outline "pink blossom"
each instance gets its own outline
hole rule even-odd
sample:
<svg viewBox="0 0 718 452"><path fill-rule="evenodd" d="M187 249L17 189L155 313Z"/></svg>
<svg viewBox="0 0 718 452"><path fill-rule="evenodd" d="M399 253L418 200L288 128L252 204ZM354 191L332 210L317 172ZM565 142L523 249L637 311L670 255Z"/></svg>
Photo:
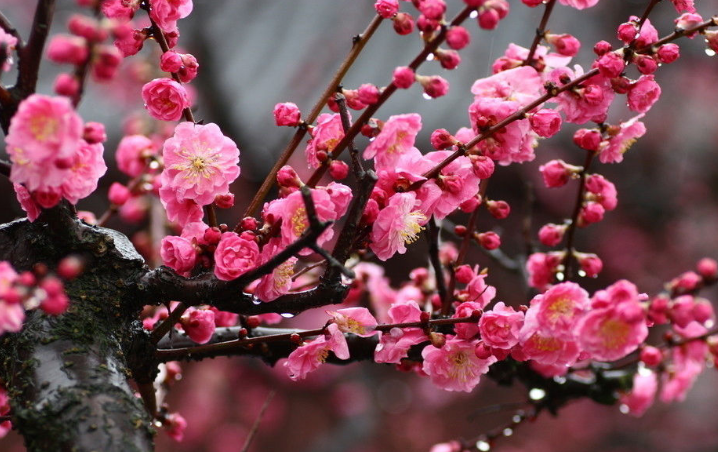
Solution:
<svg viewBox="0 0 718 452"><path fill-rule="evenodd" d="M81 65L87 60L89 54L87 42L84 38L62 34L57 34L52 37L48 46L47 55L50 60L56 63L62 64Z"/></svg>
<svg viewBox="0 0 718 452"><path fill-rule="evenodd" d="M384 124L380 133L374 139L365 150L363 155L365 159L375 158L376 164L378 170L393 167L399 157L413 148L417 135L421 129L422 125L420 115L415 113L391 116Z"/></svg>
<svg viewBox="0 0 718 452"><path fill-rule="evenodd" d="M541 295L537 295L531 302L530 310L536 310L535 318L541 331L551 336L567 340L574 339L574 329L577 322L589 308L589 302L588 293L577 284L570 281L553 286Z"/></svg>
<svg viewBox="0 0 718 452"><path fill-rule="evenodd" d="M564 234L567 228L567 225L558 225L551 223L545 225L540 229L538 233L539 241L544 245L552 247L557 245L563 240Z"/></svg>
<svg viewBox="0 0 718 452"><path fill-rule="evenodd" d="M448 46L452 49L456 50L460 50L467 46L470 42L471 37L468 31L464 27L460 26L454 26L449 28L446 34L446 41Z"/></svg>
<svg viewBox="0 0 718 452"><path fill-rule="evenodd" d="M174 236L167 236L162 239L160 247L160 254L164 264L173 269L179 274L186 275L194 268L196 262L197 252L191 242L186 238Z"/></svg>
<svg viewBox="0 0 718 452"><path fill-rule="evenodd" d="M576 326L577 338L582 350L588 352L592 359L603 361L613 361L621 358L635 350L644 341L648 334L645 318L645 314L639 304L631 302L626 302L607 308L591 310L581 318Z"/></svg>
<svg viewBox="0 0 718 452"><path fill-rule="evenodd" d="M519 163L533 160L534 156L533 149L536 143L536 135L533 133L528 119L520 119L505 126L500 133L495 133L480 142L478 146L484 155L499 161L503 166L512 163ZM491 98L478 98L469 106L469 117L475 134L481 134L483 130L496 124L500 121L513 114L521 107L517 101L507 101Z"/></svg>
<svg viewBox="0 0 718 452"><path fill-rule="evenodd" d="M121 184L117 182L113 182L108 192L108 200L113 204L117 206L121 206L129 200L132 195L130 191L126 186Z"/></svg>
<svg viewBox="0 0 718 452"><path fill-rule="evenodd" d="M642 75L639 80L632 84L627 95L628 107L633 111L644 113L648 111L658 99L661 93L661 88L655 81L653 75Z"/></svg>
<svg viewBox="0 0 718 452"><path fill-rule="evenodd" d="M612 210L616 208L617 204L617 191L614 184L598 174L592 174L586 178L586 190L593 195L590 198L598 203L606 210Z"/></svg>
<svg viewBox="0 0 718 452"><path fill-rule="evenodd" d="M370 233L371 242L370 247L380 260L387 260L396 253L402 254L406 253L406 245L416 241L420 232L427 221L427 215L416 208L417 200L414 192L394 194L389 200L386 207L380 211Z"/></svg>
<svg viewBox="0 0 718 452"><path fill-rule="evenodd" d="M377 12L381 17L385 19L389 19L396 15L399 9L399 5L398 0L377 0L374 6Z"/></svg>
<svg viewBox="0 0 718 452"><path fill-rule="evenodd" d="M289 102L285 103L279 103L275 105L273 113L275 120L276 126L290 126L294 127L300 124L301 114L296 104Z"/></svg>
<svg viewBox="0 0 718 452"><path fill-rule="evenodd" d="M184 433L187 426L187 423L183 416L178 413L170 413L164 418L163 426L166 430L167 435L174 440L178 442L182 441L184 437Z"/></svg>
<svg viewBox="0 0 718 452"><path fill-rule="evenodd" d="M694 4L694 0L671 0L677 12L682 13L680 12L685 12L694 13L696 10Z"/></svg>
<svg viewBox="0 0 718 452"><path fill-rule="evenodd" d="M542 94L543 83L539 74L532 66L522 66L497 73L489 77L477 80L471 87L471 91L475 96L475 101L484 98L495 98L504 100L517 102L519 107L527 105Z"/></svg>
<svg viewBox="0 0 718 452"><path fill-rule="evenodd" d="M147 164L148 158L157 155L157 148L153 142L145 136L141 135L130 135L122 138L118 145L115 157L119 169L130 177L136 177L142 174L148 170Z"/></svg>
<svg viewBox="0 0 718 452"><path fill-rule="evenodd" d="M466 322L454 324L454 327L457 337L467 340L473 339L479 332L479 327L478 322ZM451 318L468 318L472 316L475 311L479 311L483 308L482 304L476 302L468 301L469 302L464 302L457 306L454 314Z"/></svg>
<svg viewBox="0 0 718 452"><path fill-rule="evenodd" d="M115 47L121 52L122 56L127 57L137 54L142 48L145 41L148 37L147 31L142 30L132 29L129 33L117 37L114 42ZM104 1L103 5L107 3Z"/></svg>
<svg viewBox="0 0 718 452"><path fill-rule="evenodd" d="M393 22L393 28L397 34L402 35L407 35L413 32L414 26L414 18L409 14L400 12L394 16L392 20Z"/></svg>
<svg viewBox="0 0 718 452"><path fill-rule="evenodd" d="M575 37L569 34L554 35L549 33L546 37L547 42L555 47L557 52L561 55L574 57L580 49L581 44Z"/></svg>
<svg viewBox="0 0 718 452"><path fill-rule="evenodd" d="M602 221L604 217L605 212L605 208L600 204L596 202L590 201L583 205L579 213L578 224L581 227L585 227L589 225Z"/></svg>
<svg viewBox="0 0 718 452"><path fill-rule="evenodd" d="M201 309L189 308L180 321L185 332L193 341L199 344L208 343L215 331L215 315L213 311L208 309Z"/></svg>
<svg viewBox="0 0 718 452"><path fill-rule="evenodd" d="M367 308L361 307L355 307L353 308L345 308L334 311L327 311L327 313L333 317L333 321L338 327L341 332L354 334L359 336L366 337L372 336L376 333L375 328L377 325L377 321Z"/></svg>
<svg viewBox="0 0 718 452"><path fill-rule="evenodd" d="M478 193L480 180L475 173L471 160L463 156L456 159L444 167L437 178L429 181L422 186L418 195L422 202L422 209L427 215L433 215L438 219L443 219L458 208L462 203L472 198ZM431 163L430 167L437 165L450 156L453 151L438 151L428 153L423 159ZM434 186L438 190L433 190Z"/></svg>
<svg viewBox="0 0 718 452"><path fill-rule="evenodd" d="M617 131L606 141L602 142L599 148L599 158L602 163L620 163L623 159L623 155L633 144L636 140L644 135L646 131L646 127L639 119L643 117L643 113L621 124Z"/></svg>
<svg viewBox="0 0 718 452"><path fill-rule="evenodd" d="M479 326L482 341L489 346L502 349L509 349L519 343L519 334L524 322L524 313L520 311L516 311L511 307L506 305L502 302L498 302L492 310L484 312L479 321Z"/></svg>
<svg viewBox="0 0 718 452"><path fill-rule="evenodd" d="M526 268L529 275L529 284L530 286L542 291L546 290L553 280L553 277L557 267L560 263L562 258L562 253L534 253L529 256L526 264Z"/></svg>
<svg viewBox="0 0 718 452"><path fill-rule="evenodd" d="M610 80L599 74L592 77L582 84L582 87L569 90L563 92L552 100L557 103L566 117L566 121L577 124L583 124L589 121L600 122L605 121L608 109L615 95L610 83ZM549 75L549 80L555 83L559 86L563 85L566 79L572 80L583 74L583 70L577 65L576 72L564 67L553 70Z"/></svg>
<svg viewBox="0 0 718 452"><path fill-rule="evenodd" d="M102 0L102 11L105 16L112 19L118 19L126 21L131 19L136 11L139 9L140 4L140 0Z"/></svg>
<svg viewBox="0 0 718 452"><path fill-rule="evenodd" d="M96 190L99 178L104 175L107 170L103 157L103 153L104 149L102 143L89 144L82 140L81 141L68 172L61 186L63 197L73 204L86 197Z"/></svg>
<svg viewBox="0 0 718 452"><path fill-rule="evenodd" d="M466 288L468 301L473 301L479 304L482 309L486 307L496 295L496 288L490 285L486 284L485 279L487 275L486 273L477 273L469 282Z"/></svg>
<svg viewBox="0 0 718 452"><path fill-rule="evenodd" d="M5 139L7 150L13 161L11 179L14 183L23 184L31 191L53 187L60 187L80 143L83 129L82 120L75 112L69 100L62 97L52 97L34 94L20 103L17 113L12 117L8 133Z"/></svg>
<svg viewBox="0 0 718 452"><path fill-rule="evenodd" d="M636 417L642 416L645 411L653 405L658 387L658 382L656 374L650 371L639 371L634 375L633 382L633 386L630 392L621 395L620 403L628 409L628 413Z"/></svg>
<svg viewBox="0 0 718 452"><path fill-rule="evenodd" d="M22 208L27 214L27 217L30 222L34 222L39 216L41 212L41 207L33 200L31 195L29 191L22 185L18 184L13 184L13 187L16 193L16 197Z"/></svg>
<svg viewBox="0 0 718 452"><path fill-rule="evenodd" d="M476 345L475 343L452 337L449 337L441 349L429 344L423 349L422 354L424 360L422 369L430 378L435 385L448 391L462 391L471 392L479 382L480 376L488 372L490 365L497 361L496 357L491 356L486 359L479 359L474 352Z"/></svg>
<svg viewBox="0 0 718 452"><path fill-rule="evenodd" d="M169 31L176 28L176 21L187 16L192 12L193 6L192 0L150 0L150 16L160 27L164 31Z"/></svg>
<svg viewBox="0 0 718 452"><path fill-rule="evenodd" d="M305 152L309 165L315 168L319 167L321 163L317 156L317 152L321 151L327 154L331 153L344 136L344 132L340 115L338 114L322 114L317 119L317 125L311 131L312 137L309 141Z"/></svg>
<svg viewBox="0 0 718 452"><path fill-rule="evenodd" d="M189 199L200 205L212 204L216 196L229 192L229 184L237 178L240 172L238 164L240 151L232 140L224 136L216 124L201 125L184 122L177 125L173 136L165 141L163 149L165 168L162 174L162 188L171 188L174 193L166 193L175 196L178 203Z"/></svg>
<svg viewBox="0 0 718 452"><path fill-rule="evenodd" d="M265 302L271 301L289 292L292 286L292 277L294 273L294 266L298 259L295 257L291 257L275 268L270 274L263 277L255 288L254 295L261 300ZM265 263L280 251L279 239L273 239L262 248L260 263Z"/></svg>
<svg viewBox="0 0 718 452"><path fill-rule="evenodd" d="M168 121L176 121L182 118L184 108L189 108L191 104L185 88L177 82L168 78L157 78L143 85L142 92L142 97L149 114L156 119Z"/></svg>
<svg viewBox="0 0 718 452"><path fill-rule="evenodd" d="M415 73L411 68L407 67L397 67L393 73L393 78L392 83L399 88L403 89L407 89L414 83L415 79Z"/></svg>
<svg viewBox="0 0 718 452"><path fill-rule="evenodd" d="M416 79L422 86L425 94L431 98L436 98L441 97L447 94L450 86L447 80L442 77L438 76L417 76Z"/></svg>
<svg viewBox="0 0 718 452"><path fill-rule="evenodd" d="M597 60L596 65L598 68L601 75L607 78L614 78L620 76L624 69L626 64L622 56L615 52L608 52L604 54Z"/></svg>
<svg viewBox="0 0 718 452"><path fill-rule="evenodd" d="M556 111L551 109L541 109L529 116L529 120L532 130L538 135L545 138L549 138L559 132L561 127L562 122L560 114Z"/></svg>
<svg viewBox="0 0 718 452"><path fill-rule="evenodd" d="M345 337L339 330L336 324L332 324L327 327L327 335L319 336L310 342L305 343L290 354L284 364L290 378L295 381L305 378L307 374L315 370L326 361L330 350L340 359L349 359L349 353Z"/></svg>
<svg viewBox="0 0 718 452"><path fill-rule="evenodd" d="M426 334L419 328L393 328L387 333L380 333L379 342L376 348L374 358L377 363L399 363L401 359L405 358L410 347L427 340ZM391 323L403 323L416 322L420 320L421 311L415 301L411 300L399 301L392 304L387 313L388 318Z"/></svg>
<svg viewBox="0 0 718 452"><path fill-rule="evenodd" d="M202 207L194 201L190 199L178 200L174 188L170 186L167 175L163 172L160 177L162 185L159 190L160 199L166 210L169 221L178 223L181 227L188 223L200 221L204 215ZM127 203L123 205L120 212L122 213L124 209L136 210L137 206L133 206L133 200L137 200L141 198L138 197L130 199Z"/></svg>
<svg viewBox="0 0 718 452"><path fill-rule="evenodd" d="M0 300L0 336L6 332L16 332L21 331L25 317L24 309L21 303L8 303L3 300Z"/></svg>
<svg viewBox="0 0 718 452"><path fill-rule="evenodd" d="M0 45L4 45L4 54L0 54L4 59L4 63L0 69L2 71L9 71L13 63L12 53L15 51L17 43L17 38L8 33L4 30L0 30Z"/></svg>
<svg viewBox="0 0 718 452"><path fill-rule="evenodd" d="M236 278L257 266L260 259L260 253L258 245L250 236L245 237L245 234L239 235L233 232L225 232L222 235L214 255L215 263L214 273L217 278L221 280L228 281Z"/></svg>
<svg viewBox="0 0 718 452"><path fill-rule="evenodd" d="M577 360L580 353L579 347L575 341L571 339L561 339L543 331L540 325L536 319L537 309L529 309L526 313L524 323L519 334L519 342L520 346L512 350L512 356L519 361L523 361L531 359L540 364L555 366L572 366Z"/></svg>
<svg viewBox="0 0 718 452"><path fill-rule="evenodd" d="M559 0L559 3L576 8L576 9L580 10L591 7L597 4L599 0Z"/></svg>
<svg viewBox="0 0 718 452"><path fill-rule="evenodd" d="M556 188L561 187L567 183L581 168L566 163L562 160L558 159L556 160L552 160L539 167L539 171L541 172L546 187L551 188Z"/></svg>

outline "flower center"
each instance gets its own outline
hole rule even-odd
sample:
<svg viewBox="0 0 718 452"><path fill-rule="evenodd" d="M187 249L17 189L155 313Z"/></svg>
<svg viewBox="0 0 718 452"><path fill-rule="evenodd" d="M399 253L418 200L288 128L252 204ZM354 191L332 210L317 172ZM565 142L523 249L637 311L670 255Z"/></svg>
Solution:
<svg viewBox="0 0 718 452"><path fill-rule="evenodd" d="M399 231L400 236L404 243L409 244L414 243L418 239L418 235L424 228L419 223L426 221L426 217L421 211L414 211L407 214L404 218L404 228Z"/></svg>

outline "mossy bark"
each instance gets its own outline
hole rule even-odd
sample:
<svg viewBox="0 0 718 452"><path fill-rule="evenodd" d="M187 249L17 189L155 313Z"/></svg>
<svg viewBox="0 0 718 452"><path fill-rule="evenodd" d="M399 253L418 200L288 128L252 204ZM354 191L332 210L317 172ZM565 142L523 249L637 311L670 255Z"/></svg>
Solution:
<svg viewBox="0 0 718 452"><path fill-rule="evenodd" d="M58 208L33 223L23 220L0 226L0 260L9 260L18 271L31 269L35 263L43 263L52 270L62 258L72 254L81 256L86 262L86 268L82 275L65 286L71 301L70 307L65 314L56 317L43 314L40 310L29 311L23 330L15 334L6 334L0 341L0 375L10 392L14 427L24 436L28 451L151 451L153 447L151 420L139 399L135 397L128 383L133 365L127 358L139 355L136 348L147 338L137 320L143 303L134 282L146 269L143 262L126 237L112 230L88 226L76 220L63 208Z"/></svg>

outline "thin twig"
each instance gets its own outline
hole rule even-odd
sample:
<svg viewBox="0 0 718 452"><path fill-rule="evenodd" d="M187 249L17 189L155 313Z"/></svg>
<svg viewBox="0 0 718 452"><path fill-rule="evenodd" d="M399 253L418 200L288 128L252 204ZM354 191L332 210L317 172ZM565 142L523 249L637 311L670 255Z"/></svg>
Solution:
<svg viewBox="0 0 718 452"><path fill-rule="evenodd" d="M254 422L252 427L249 432L241 452L247 452L253 439L258 431L260 423L264 414L276 393L273 389L268 395L259 412Z"/></svg>
<svg viewBox="0 0 718 452"><path fill-rule="evenodd" d="M547 24L552 11L555 4L557 0L549 0L545 5L545 9L538 28L536 30L536 34L530 48L529 53L527 57L524 61L523 65L528 66L533 66L533 61L536 51L541 40L545 37Z"/></svg>
<svg viewBox="0 0 718 452"><path fill-rule="evenodd" d="M346 97L341 93L336 93L335 100L338 106L344 134L351 128L351 123L346 104ZM357 179L361 179L364 173L364 169L353 139L348 144L354 174Z"/></svg>
<svg viewBox="0 0 718 452"><path fill-rule="evenodd" d="M566 233L566 253L563 260L564 270L564 281L571 281L573 277L573 263L576 259L573 257L575 232L578 226L579 216L584 203L586 180L589 169L595 155L594 151L586 151L586 155L583 167L579 179L579 185L573 212Z"/></svg>
<svg viewBox="0 0 718 452"><path fill-rule="evenodd" d="M436 223L435 219L432 216L428 223L428 227L426 234L429 245L429 259L434 271L437 289L439 296L442 301L441 315L447 315L450 307L451 299L447 294L446 282L444 278L444 271L439 256L439 239L440 229Z"/></svg>
<svg viewBox="0 0 718 452"><path fill-rule="evenodd" d="M367 43L379 26L383 19L378 14L372 20L363 33L355 38L351 49L313 108L309 114L304 120L306 124L312 124L316 119L332 94L336 92L337 88L349 69L353 64ZM276 176L280 168L284 166L303 139L307 131L306 127L299 127L294 136L281 155L257 192L244 213L244 217L251 216L255 216L259 209L267 194L274 184Z"/></svg>

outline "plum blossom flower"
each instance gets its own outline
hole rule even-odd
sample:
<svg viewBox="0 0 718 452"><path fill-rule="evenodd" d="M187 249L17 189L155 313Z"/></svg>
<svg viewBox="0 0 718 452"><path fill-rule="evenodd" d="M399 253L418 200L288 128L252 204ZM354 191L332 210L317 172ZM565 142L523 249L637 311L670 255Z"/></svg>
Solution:
<svg viewBox="0 0 718 452"><path fill-rule="evenodd" d="M655 82L653 75L642 75L636 82L631 85L627 94L627 100L629 109L641 113L647 112L659 98L661 93L661 89L657 82Z"/></svg>
<svg viewBox="0 0 718 452"><path fill-rule="evenodd" d="M365 150L363 155L365 159L375 158L377 170L391 168L396 162L399 157L413 148L417 135L422 128L421 115L414 113L409 114L395 115L390 117L385 123L381 131L369 145Z"/></svg>
<svg viewBox="0 0 718 452"><path fill-rule="evenodd" d="M294 266L298 259L295 257L291 257L273 269L272 273L263 277L255 288L254 295L261 300L265 302L271 301L289 292L292 286L292 277L294 274ZM265 263L280 251L282 247L280 243L279 239L273 239L263 247L260 259L261 264Z"/></svg>
<svg viewBox="0 0 718 452"><path fill-rule="evenodd" d="M115 154L115 158L119 169L130 177L136 177L146 171L147 167L147 159L159 153L156 146L148 137L141 135L129 135L122 138L118 146Z"/></svg>
<svg viewBox="0 0 718 452"><path fill-rule="evenodd" d="M166 121L178 121L182 116L183 110L191 105L188 95L184 87L180 83L168 78L157 78L145 84L142 89L142 97L145 104L145 107L153 118Z"/></svg>
<svg viewBox="0 0 718 452"><path fill-rule="evenodd" d="M315 370L326 361L329 352L332 351L337 358L345 360L349 358L349 352L346 340L336 324L331 324L326 328L327 334L319 336L315 339L300 346L290 354L284 364L290 378L295 381L306 378L307 374Z"/></svg>
<svg viewBox="0 0 718 452"><path fill-rule="evenodd" d="M426 334L419 328L393 328L387 333L380 333L380 340L375 350L374 360L378 363L399 363L401 359L406 357L408 351L411 346L418 344L427 340ZM388 310L387 315L391 323L401 323L416 322L420 320L421 311L417 303L413 300L407 300L405 301L396 301Z"/></svg>
<svg viewBox="0 0 718 452"><path fill-rule="evenodd" d="M427 221L426 214L416 208L417 201L415 192L394 194L389 200L386 207L380 211L370 233L371 242L370 247L379 259L387 260L396 253L402 254L406 253L406 243L412 243L418 239L418 235Z"/></svg>
<svg viewBox="0 0 718 452"><path fill-rule="evenodd" d="M83 140L81 140L68 172L61 186L62 196L73 204L86 197L96 190L99 179L108 170L103 158L103 153L104 149L102 143L89 144Z"/></svg>
<svg viewBox="0 0 718 452"><path fill-rule="evenodd" d="M228 281L236 278L257 266L260 256L259 248L253 237L250 233L246 233L239 235L233 232L224 232L214 253L215 263L214 275L221 280Z"/></svg>
<svg viewBox="0 0 718 452"><path fill-rule="evenodd" d="M309 165L314 168L319 167L321 163L317 156L318 151L322 151L328 154L331 153L344 136L344 130L342 124L340 114L322 114L317 119L317 125L311 131L312 138L309 141L305 152Z"/></svg>
<svg viewBox="0 0 718 452"><path fill-rule="evenodd" d="M512 356L517 360L522 361L530 359L542 365L561 366L571 366L576 362L580 354L580 350L575 340L564 340L543 331L539 323L536 318L537 310L529 309L526 313L524 323L519 334L519 347L512 349Z"/></svg>
<svg viewBox="0 0 718 452"><path fill-rule="evenodd" d="M229 186L239 175L239 151L235 143L224 135L216 124L201 125L184 122L176 126L173 136L165 141L163 149L165 168L162 174L160 194L164 201L173 195L178 203L189 199L200 205L207 205L212 203L217 195L221 195L229 192ZM170 188L164 194L162 188Z"/></svg>
<svg viewBox="0 0 718 452"><path fill-rule="evenodd" d="M193 341L199 344L203 344L209 342L215 330L215 312L209 309L203 309L189 308L185 313L180 320L180 322L184 330Z"/></svg>
<svg viewBox="0 0 718 452"><path fill-rule="evenodd" d="M620 163L623 159L623 154L632 146L635 141L646 133L646 127L639 119L643 117L643 113L621 124L608 140L601 142L599 149L599 158L602 163Z"/></svg>
<svg viewBox="0 0 718 452"><path fill-rule="evenodd" d="M185 275L194 268L196 261L197 253L191 241L184 237L170 236L162 238L160 250L160 254L164 264L173 269L180 274Z"/></svg>
<svg viewBox="0 0 718 452"><path fill-rule="evenodd" d="M497 361L496 357L490 356L486 359L479 359L475 353L476 343L453 337L448 337L445 344L440 349L428 344L422 351L424 361L422 369L430 378L435 385L448 391L461 391L470 392L479 382L481 375L487 373L490 365Z"/></svg>
<svg viewBox="0 0 718 452"><path fill-rule="evenodd" d="M552 287L542 294L535 296L528 311L535 310L537 314L535 318L542 332L547 335L567 340L574 339L574 328L577 322L589 308L589 302L588 293L577 284L572 282L565 282Z"/></svg>
<svg viewBox="0 0 718 452"><path fill-rule="evenodd" d="M633 382L633 386L630 392L621 395L620 402L627 408L628 413L636 417L640 417L654 402L658 387L658 380L655 373L646 369L641 369L634 375Z"/></svg>
<svg viewBox="0 0 718 452"><path fill-rule="evenodd" d="M192 12L193 6L192 0L150 0L150 16L160 27L164 31L170 31L176 29L176 21L187 16Z"/></svg>
<svg viewBox="0 0 718 452"><path fill-rule="evenodd" d="M506 305L502 302L498 302L493 309L484 313L479 321L479 327L481 334L481 338L485 344L495 348L505 349L509 349L516 345L519 341L519 334L524 321L524 313L520 311L516 311L511 307Z"/></svg>
<svg viewBox="0 0 718 452"><path fill-rule="evenodd" d="M377 321L367 308L361 307L355 307L353 308L346 308L335 311L327 311L327 313L333 317L333 321L338 327L341 332L354 334L359 336L366 337L372 336L377 332L373 329L377 326Z"/></svg>

